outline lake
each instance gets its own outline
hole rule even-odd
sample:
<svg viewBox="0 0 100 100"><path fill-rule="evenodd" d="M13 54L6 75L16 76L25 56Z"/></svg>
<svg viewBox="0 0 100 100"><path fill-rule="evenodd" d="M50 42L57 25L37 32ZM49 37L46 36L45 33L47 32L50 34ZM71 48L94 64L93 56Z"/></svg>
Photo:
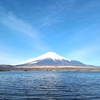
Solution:
<svg viewBox="0 0 100 100"><path fill-rule="evenodd" d="M28 71L24 72L0 72L0 100L100 100L100 73L98 72L66 72L54 71L56 72L48 71Z"/></svg>

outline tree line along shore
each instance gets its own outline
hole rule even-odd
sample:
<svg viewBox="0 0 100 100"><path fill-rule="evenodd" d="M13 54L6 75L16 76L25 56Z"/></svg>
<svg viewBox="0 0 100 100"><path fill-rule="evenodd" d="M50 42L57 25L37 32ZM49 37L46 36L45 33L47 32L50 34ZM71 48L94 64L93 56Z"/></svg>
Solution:
<svg viewBox="0 0 100 100"><path fill-rule="evenodd" d="M12 66L8 65L10 66L5 65L7 66L1 65L0 67L0 71L96 71L94 72L99 71L100 71L100 67L95 67L91 66L93 67L88 66L82 67L84 66L21 66L23 67L19 66L15 67L17 66Z"/></svg>

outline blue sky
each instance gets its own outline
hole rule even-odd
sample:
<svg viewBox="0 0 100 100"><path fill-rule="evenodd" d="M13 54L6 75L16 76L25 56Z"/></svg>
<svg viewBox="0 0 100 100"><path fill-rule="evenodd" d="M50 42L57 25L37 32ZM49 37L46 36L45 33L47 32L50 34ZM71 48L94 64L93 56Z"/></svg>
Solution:
<svg viewBox="0 0 100 100"><path fill-rule="evenodd" d="M28 59L36 57L50 51L54 52L67 58L80 61L86 64L96 65L100 65L100 0L0 0L0 64L14 64L22 62Z"/></svg>

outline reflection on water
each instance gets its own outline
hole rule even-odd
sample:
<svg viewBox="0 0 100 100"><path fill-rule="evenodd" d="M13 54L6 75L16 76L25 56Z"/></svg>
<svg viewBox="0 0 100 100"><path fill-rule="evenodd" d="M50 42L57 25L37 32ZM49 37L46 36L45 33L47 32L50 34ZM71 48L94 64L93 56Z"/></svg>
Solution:
<svg viewBox="0 0 100 100"><path fill-rule="evenodd" d="M100 100L100 76L98 72L47 72L43 71L45 72L0 72L0 100Z"/></svg>

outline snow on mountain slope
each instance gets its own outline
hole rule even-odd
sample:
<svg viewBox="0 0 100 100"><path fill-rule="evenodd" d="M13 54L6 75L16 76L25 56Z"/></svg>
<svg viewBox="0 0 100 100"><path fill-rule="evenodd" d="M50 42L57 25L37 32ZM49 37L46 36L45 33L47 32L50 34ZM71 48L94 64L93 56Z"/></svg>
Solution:
<svg viewBox="0 0 100 100"><path fill-rule="evenodd" d="M43 55L36 58L35 59L35 60L39 60L40 59L41 60L49 58L55 61L56 60L66 60L70 61L70 60L61 56L60 56L57 54L53 52L48 52L44 54Z"/></svg>
<svg viewBox="0 0 100 100"><path fill-rule="evenodd" d="M37 63L37 61L47 59L52 59L53 61L62 60L60 61L65 60L66 60L70 62L71 60L58 55L59 54L57 54L53 52L48 52L38 57L30 59L19 64L31 63L31 64L33 63Z"/></svg>
<svg viewBox="0 0 100 100"><path fill-rule="evenodd" d="M15 65L20 66L84 66L86 65L80 62L75 60L71 60L63 57L53 52L48 52L38 57L30 59L21 63Z"/></svg>

